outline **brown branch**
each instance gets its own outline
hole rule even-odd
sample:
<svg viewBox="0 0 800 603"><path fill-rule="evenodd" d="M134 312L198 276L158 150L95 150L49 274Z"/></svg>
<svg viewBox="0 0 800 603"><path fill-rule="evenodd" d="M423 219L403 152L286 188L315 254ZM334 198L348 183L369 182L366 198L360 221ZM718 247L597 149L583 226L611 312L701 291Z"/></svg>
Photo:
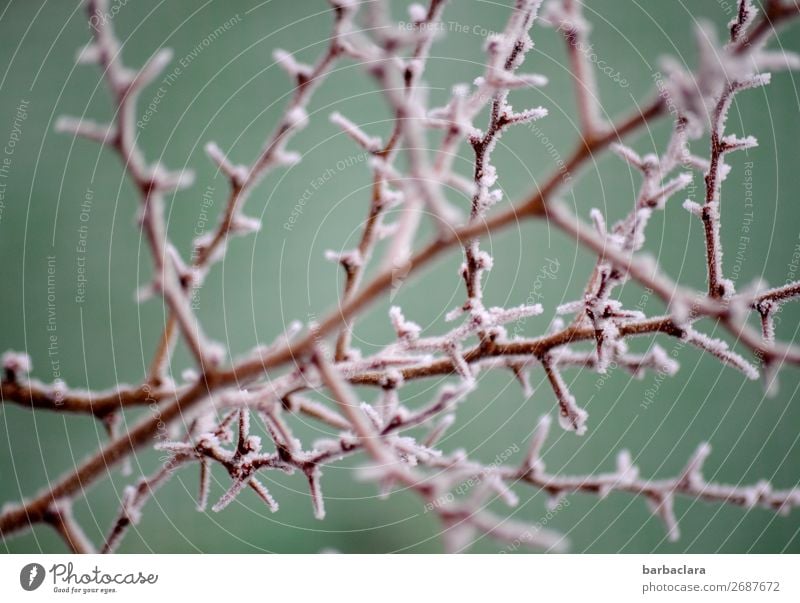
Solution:
<svg viewBox="0 0 800 603"><path fill-rule="evenodd" d="M54 501L47 510L43 518L44 522L52 526L61 537L72 553L81 554L93 554L96 552L94 547L81 528L75 519L72 513L71 501L67 500L61 500L59 501Z"/></svg>
<svg viewBox="0 0 800 603"><path fill-rule="evenodd" d="M0 384L0 402L12 402L34 409L44 409L62 412L90 414L102 418L116 411L126 408L157 404L164 400L175 396L175 390L157 389L144 385L137 387L124 386L104 392L92 392L76 390L61 389L58 384L46 385L34 380L20 382L3 380Z"/></svg>
<svg viewBox="0 0 800 603"><path fill-rule="evenodd" d="M475 364L485 359L503 357L529 357L540 359L552 350L572 343L595 340L595 333L593 328L572 325L553 334L529 340L497 343L499 342L480 343L466 351L463 356L466 363ZM640 336L659 333L680 337L683 331L667 316L623 324L620 328L622 337ZM458 373L455 364L450 358L442 358L421 366L414 366L397 370L405 381ZM368 385L381 386L385 378L385 374L380 372L366 372L348 377L350 383L356 385Z"/></svg>
<svg viewBox="0 0 800 603"><path fill-rule="evenodd" d="M554 17L559 22L553 23L562 34L566 42L570 71L574 79L574 95L576 99L581 134L584 139L590 141L600 134L604 128L600 108L597 85L595 79L594 69L585 54L591 46L588 37L589 26L583 17L582 2L578 0L562 0L561 7L557 9L553 6Z"/></svg>
<svg viewBox="0 0 800 603"><path fill-rule="evenodd" d="M357 249L359 262L352 264L343 264L345 271L345 281L342 300L344 304L352 298L360 284L367 263L378 239L377 231L381 216L386 208L386 201L384 195L385 178L378 170L374 170L369 211ZM431 31L430 35L423 35L415 47L404 81L406 96L411 93L423 75L426 59L433 41L433 29L430 24L438 22L445 4L445 0L431 0L424 21L419 24L420 29ZM395 119L390 137L386 145L374 154L390 164L396 154L397 146L402 134L401 116L397 115ZM335 360L340 361L347 359L355 317L353 317L342 329L337 338L335 350Z"/></svg>
<svg viewBox="0 0 800 603"><path fill-rule="evenodd" d="M734 51L738 54L742 54L752 48L764 43L767 38L775 33L777 28L795 18L800 12L800 4L795 0L766 0L765 9L761 17L751 29L735 41Z"/></svg>

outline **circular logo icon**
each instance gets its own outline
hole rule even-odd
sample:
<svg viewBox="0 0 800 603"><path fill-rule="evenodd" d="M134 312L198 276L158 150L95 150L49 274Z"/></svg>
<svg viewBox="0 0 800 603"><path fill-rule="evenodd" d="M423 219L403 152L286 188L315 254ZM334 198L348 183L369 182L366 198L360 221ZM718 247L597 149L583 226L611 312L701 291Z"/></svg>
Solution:
<svg viewBox="0 0 800 603"><path fill-rule="evenodd" d="M43 566L37 563L29 563L23 567L20 573L20 583L22 588L27 591L33 591L40 587L44 580L45 576L45 570Z"/></svg>

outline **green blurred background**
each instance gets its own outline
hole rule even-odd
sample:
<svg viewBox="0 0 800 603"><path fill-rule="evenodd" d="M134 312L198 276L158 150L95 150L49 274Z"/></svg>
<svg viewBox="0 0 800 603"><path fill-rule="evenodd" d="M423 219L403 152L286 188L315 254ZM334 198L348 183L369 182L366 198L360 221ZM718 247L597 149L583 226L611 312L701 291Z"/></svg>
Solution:
<svg viewBox="0 0 800 603"><path fill-rule="evenodd" d="M151 262L135 221L138 199L116 156L88 142L53 133L54 119L62 113L107 120L112 112L97 67L74 65L75 51L90 38L84 15L77 2L4 1L0 13L0 142L11 140L15 119L21 130L5 177L0 217L0 349L26 350L34 360L33 376L49 383L57 370L68 385L96 389L141 381L165 319L161 302L134 303L135 288L149 280ZM116 26L128 65L139 66L157 47L172 46L181 76L144 91L138 114L159 99L139 137L148 159L197 170L196 186L168 200L169 231L185 257L195 230L211 228L228 190L201 150L212 139L240 163L251 161L284 106L290 83L271 58L273 48L286 48L309 62L324 49L332 16L325 2L235 0L198 2L144 0L117 4ZM292 319L311 320L332 307L341 287L341 272L322 257L326 249L347 249L356 242L369 199L369 169L356 148L326 118L337 109L375 134L386 135L390 126L382 94L353 62L340 63L310 104L311 125L289 145L305 155L300 166L271 174L252 195L247 213L263 218L262 232L235 240L199 295L199 313L210 336L228 345L235 356L276 336ZM545 455L549 470L567 472L612 471L617 449L629 448L644 475L673 476L701 441L709 440L714 449L705 473L716 481L749 484L765 477L781 488L798 485L800 405L796 401L800 372L785 368L778 397L765 400L761 385L670 339L660 343L682 361L678 376L662 380L650 372L639 382L619 370L607 377L571 370L567 375L576 397L590 411L589 432L583 439L554 429ZM143 520L122 543L122 552L314 552L329 548L345 552L440 552L436 521L411 494L377 500L374 486L357 481L358 458L324 470L328 518L314 521L303 476L264 476L282 509L274 515L247 492L221 514L194 512L197 470L184 468L145 508ZM799 239L797 89L792 75L781 73L768 88L740 94L730 116L729 131L757 136L762 146L736 158L723 192L725 268L741 287L758 277L779 285L791 276ZM616 494L605 500L578 495L549 517L543 496L522 488L513 517L562 530L578 552L800 552L800 512L784 518L767 511L724 507L683 499L676 503L683 539L671 544L643 501ZM693 20L708 17L720 31L733 14L735 0L678 2L588 1L595 53L625 81L596 72L604 108L613 117L650 97L659 56L670 54L694 66ZM551 83L544 89L513 94L515 109L541 104L551 112L534 130L522 127L505 135L495 155L507 203L518 200L569 155L576 137L575 110L562 42L553 31L536 24L526 70L547 74ZM496 259L486 287L488 303L514 305L535 298L545 305L545 316L527 322L520 334L541 334L557 305L580 295L593 259L544 223L525 223L484 242ZM0 504L30 495L74 466L106 439L101 426L89 419L28 410L6 403L0 406ZM457 426L443 443L444 450L462 448L487 463L510 448L523 450L539 415L553 411L554 399L538 368L531 377L538 391L527 401L507 372L482 374L479 390L459 407ZM425 78L433 104L445 101L453 84L472 81L482 70L484 37L504 24L509 2L458 0L445 12L447 34L435 45ZM702 227L675 200L650 225L648 247L669 274L693 286L704 285ZM564 197L585 219L591 206L603 209L612 221L628 212L639 180L618 158L605 155L591 162ZM443 314L463 299L456 252L402 288L394 301L433 334L443 327ZM144 452L135 459L133 477L114 469L76 504L76 515L96 543L111 524L123 486L157 466L157 452ZM366 353L392 336L383 300L359 323L355 342ZM63 551L63 545L47 527L2 542L1 550L10 552ZM662 149L669 125L661 122L637 136L633 145L640 152ZM408 406L423 404L442 383L438 380L415 383L402 390ZM780 314L779 337L796 340L799 308L790 305ZM80 226L86 224L86 292L77 303ZM55 332L48 330L48 266L54 271ZM317 425L297 424L304 442L329 435ZM780 44L800 51L799 29L783 30ZM628 307L638 304L643 290L627 284L622 292ZM177 378L192 360L179 348L172 368ZM463 148L455 165L468 175L471 152ZM752 162L752 208L745 187L745 162ZM502 545L483 538L474 551L500 552ZM212 496L227 488L227 476L217 473ZM651 315L664 309L652 298L643 307ZM300 200L317 177L326 183ZM214 202L204 223L204 194ZM403 3L393 3L398 19L406 19ZM207 41L214 30L228 21L229 29ZM53 333L58 338L55 353L47 347ZM637 351L651 342L635 341Z"/></svg>

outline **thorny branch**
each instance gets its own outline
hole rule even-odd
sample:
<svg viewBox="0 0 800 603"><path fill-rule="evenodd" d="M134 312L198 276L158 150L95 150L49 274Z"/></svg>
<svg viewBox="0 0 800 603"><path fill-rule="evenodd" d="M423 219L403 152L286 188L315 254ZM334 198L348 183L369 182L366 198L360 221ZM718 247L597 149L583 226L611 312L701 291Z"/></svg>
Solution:
<svg viewBox="0 0 800 603"><path fill-rule="evenodd" d="M579 115L580 139L566 163L518 205L492 211L502 199L491 154L504 130L548 115L542 106L515 111L508 100L515 89L547 85L542 75L519 72L533 43L530 36L542 0L516 0L504 30L486 40L486 70L470 85L456 85L448 102L432 109L420 83L447 2L438 0L408 8L413 29L396 27L385 0L371 2L360 30L354 0L330 0L334 28L327 48L312 66L279 49L273 57L292 79L294 92L258 157L248 166L237 165L213 142L205 147L210 158L230 183L229 196L216 230L195 241L188 262L169 241L163 207L169 195L191 184L191 176L148 163L137 143L135 117L137 97L168 63L172 54L162 49L137 72L123 65L120 46L106 18L107 0L86 0L94 38L79 54L78 62L97 64L103 71L116 111L110 125L63 117L56 128L108 146L119 155L140 196L140 224L147 237L154 265L154 278L140 298L160 293L170 313L148 374L140 386L119 385L105 392L82 391L29 378L32 363L26 353L7 352L2 359L1 400L33 408L91 415L105 422L111 440L80 466L33 498L2 508L0 532L4 538L39 522L51 525L74 553L95 550L72 515L72 502L115 463L152 444L169 455L161 467L123 491L119 513L100 550L114 551L153 493L183 467L198 466L201 475L197 509L205 509L210 496L212 466L223 466L231 481L211 510L220 512L248 489L276 513L279 505L262 480L265 472L300 473L307 482L315 518L324 519L323 468L347 455L365 451L370 463L362 473L388 496L396 489L414 491L441 520L446 551L463 551L481 534L550 550L564 550L563 536L489 514L485 507L497 498L514 507L517 485L526 484L556 499L576 491L603 497L614 490L643 497L674 540L679 535L674 500L677 495L786 513L800 504L800 489L774 490L768 481L745 487L707 482L701 471L711 447L703 442L675 479L643 480L628 451L620 451L615 472L574 477L546 473L542 453L552 419L545 414L533 431L528 453L518 466L482 465L460 451L447 453L439 447L462 400L474 390L481 370L511 370L530 397L529 369L541 365L552 390L561 427L581 435L589 429L589 416L570 391L562 371L575 366L605 374L613 364L638 376L649 370L675 375L679 365L656 344L640 355L628 351L628 339L659 334L683 340L752 378L762 374L771 392L780 363L800 364L800 349L776 340L774 318L782 305L800 297L799 282L771 289L761 284L739 292L723 274L720 210L722 185L730 170L726 154L756 146L754 137L725 134L726 115L736 94L769 83L769 72L800 67L797 56L765 49L775 26L799 15L800 7L789 0L767 0L760 15L750 0L741 0L724 46L708 24L698 27L699 65L692 73L670 58L664 61L665 85L656 98L612 125L605 121L591 65L580 49L588 47L590 27L579 0L549 0L541 18L565 37ZM362 62L384 92L394 120L386 142L338 112L330 120L371 156L372 184L369 211L356 250L326 254L345 269L344 289L337 308L316 324L289 326L276 340L226 368L223 349L205 338L188 298L226 251L230 237L258 231L261 223L241 213L248 197L269 171L298 163L302 156L286 149L293 135L308 123L308 102L339 59ZM484 306L482 280L494 261L479 245L480 237L526 218L542 219L574 239L597 258L581 299L558 307L549 332L534 338L509 337L506 326L546 311L539 304L505 308ZM427 335L396 306L389 313L397 338L369 357L352 347L353 322L373 303L449 250L463 248L466 300L446 317L457 324L443 335ZM704 174L704 204L686 201L683 206L701 220L706 240L707 292L694 291L672 280L643 252L649 219L692 181L692 171ZM612 226L598 209L590 211L591 228L555 199L567 175L610 147L643 176L629 214ZM621 140L664 114L674 117L674 130L663 155L639 155ZM668 314L650 317L622 305L613 292L629 279L640 283L666 302ZM422 408L408 409L400 397L404 383L448 374L456 378ZM292 434L292 417L299 414L332 428L338 436L306 445ZM197 366L178 383L169 378L172 351L179 338L193 354ZM756 357L753 363L723 342L698 330L701 319L713 320ZM120 412L146 406L159 410L120 434ZM475 155L470 177L455 172L452 159L465 142ZM414 252L424 210L434 219L435 238ZM377 274L363 284L366 269L381 238L389 241ZM191 417L186 433L176 441L164 438L160 428ZM465 222L445 191L450 187L470 201ZM446 495L468 478L479 483L467 496L455 499ZM710 142L708 159L689 151L692 143L707 134ZM375 402L363 402L352 385L377 387ZM440 146L429 156L426 138L430 130L442 131ZM250 432L252 413L260 419L269 443ZM750 328L747 317L754 312L761 318L762 332ZM488 107L488 122L482 131L472 123ZM334 402L334 408L312 397L325 391ZM334 356L329 359L326 341L335 337ZM390 208L397 208L399 217L387 224ZM558 315L575 315L568 325Z"/></svg>

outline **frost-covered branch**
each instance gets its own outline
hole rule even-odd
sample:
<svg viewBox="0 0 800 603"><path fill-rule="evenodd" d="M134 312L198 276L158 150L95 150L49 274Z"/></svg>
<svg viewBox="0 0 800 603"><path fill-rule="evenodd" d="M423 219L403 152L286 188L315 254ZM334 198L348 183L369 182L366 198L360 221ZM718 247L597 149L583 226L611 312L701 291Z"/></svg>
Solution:
<svg viewBox="0 0 800 603"><path fill-rule="evenodd" d="M193 243L188 263L169 239L164 218L164 202L191 179L147 161L138 144L134 117L138 95L170 61L170 51L158 51L139 71L124 67L110 21L101 18L78 61L101 66L117 113L108 125L82 118L61 118L58 129L107 146L119 155L140 196L140 221L154 260L153 284L143 291L161 293L170 313L148 373L138 387L120 384L106 391L80 391L58 381L49 386L29 377L33 364L27 354L4 354L0 398L32 408L92 415L104 421L110 440L85 461L37 495L0 511L0 533L4 538L35 523L51 524L75 553L93 550L71 513L72 502L113 465L152 444L169 455L154 473L140 478L122 493L119 511L100 549L115 551L130 526L138 522L146 502L180 467L196 466L201 476L196 508L222 512L242 496L256 496L274 513L281 502L267 489L263 476L271 471L300 476L309 492L311 514L325 518L325 468L347 456L361 454L368 460L360 475L386 497L398 490L416 492L425 508L439 516L445 550L459 552L483 535L549 550L565 549L562 535L495 514L495 501L514 508L524 483L557 499L573 492L605 496L614 490L641 496L665 523L670 539L678 538L676 496L786 512L800 504L798 489L775 490L765 482L743 487L706 481L701 468L711 449L703 443L676 478L643 480L629 453L620 452L614 472L574 477L546 473L543 456L551 418L542 417L518 466L484 464L451 447L448 435L484 370L507 370L520 382L523 397L549 395L533 391L529 372L542 371L551 389L560 426L580 435L591 429L591 418L572 392L569 371L576 368L604 374L619 367L638 377L647 371L674 376L680 365L657 342L634 354L627 343L635 337L671 337L699 349L752 379L763 373L770 386L781 363L800 364L800 348L777 340L774 317L783 305L800 297L800 283L736 291L723 274L720 201L730 153L755 147L754 138L726 133L726 117L736 93L769 83L769 72L799 66L794 54L765 49L773 26L799 13L792 2L768 0L761 16L749 0L741 0L724 46L707 24L698 27L699 65L693 72L666 58L666 81L658 96L613 124L606 124L587 55L589 25L578 0L551 0L543 17L566 37L581 132L572 154L520 203L500 209L502 166L494 164L493 151L506 129L547 117L547 107L513 108L511 99L521 89L547 85L544 77L521 70L538 17L540 0L516 0L501 32L486 40L486 64L471 83L456 84L443 103L431 108L422 77L446 8L443 0L409 7L410 28L397 28L386 0L372 2L360 12L352 0L331 0L333 26L326 48L313 64L304 64L287 51L277 50L273 59L290 76L293 93L256 159L243 165L211 141L205 149L231 189L216 228ZM388 133L361 123L344 109L331 115L332 124L370 156L371 185L369 211L356 247L325 254L344 269L345 283L338 305L316 323L290 325L272 341L223 366L230 353L205 339L188 297L226 252L232 236L258 231L260 223L244 214L244 205L260 181L275 169L296 164L301 156L287 145L306 124L313 95L344 57L362 62L383 93L390 115ZM546 220L596 259L580 298L552 309L519 300L495 307L486 302L482 280L495 261L480 245L480 238L525 219ZM388 313L394 336L367 355L352 345L352 329L367 308L446 253L463 250L460 274L467 292L440 329L423 328L394 305ZM683 206L702 221L706 242L708 289L699 292L672 279L646 252L648 226L654 213L672 211L670 200L690 185L695 173L702 173L706 184L703 204L687 201ZM616 224L587 200L588 226L555 198L570 176L609 147L639 175L642 183ZM621 140L666 113L674 117L673 132L663 151L642 154ZM629 279L647 288L668 306L664 316L650 316L622 304L617 292ZM412 381L434 377L450 379L428 402L409 408L404 387ZM197 365L174 381L167 375L178 334L193 354ZM538 337L522 338L508 329L544 313L553 318L549 329ZM299 416L323 424L333 435L304 443L292 429ZM149 406L154 412L123 429L119 411ZM459 174L453 161L462 146L472 148L471 175ZM212 495L211 471L219 465L227 474L224 492ZM434 237L417 249L425 214L431 217ZM87 0L90 18L105 14L106 0ZM690 147L706 135L711 139L708 159ZM708 334L702 320L722 327L731 341ZM476 484L465 496L448 497L467 478ZM382 240L385 248L372 277L366 277ZM260 420L267 440L254 434L249 421ZM754 312L762 321L761 333L747 322ZM174 425L188 415L191 427L180 433ZM481 129L473 123L485 110L489 117ZM755 363L738 353L739 348L753 352ZM162 434L165 425L176 430L167 441ZM387 224L389 209L397 209L395 221Z"/></svg>
<svg viewBox="0 0 800 603"><path fill-rule="evenodd" d="M96 552L94 547L74 517L72 510L72 500L60 500L53 502L44 517L44 522L49 524L62 538L71 552L78 554L92 554Z"/></svg>
<svg viewBox="0 0 800 603"><path fill-rule="evenodd" d="M570 71L575 80L575 94L582 137L587 141L591 140L606 129L605 121L603 117L593 67L588 58L592 46L589 41L590 23L583 17L583 4L581 0L552 0L546 4L545 20L562 34L566 42L570 66Z"/></svg>
<svg viewBox="0 0 800 603"><path fill-rule="evenodd" d="M549 420L541 420L532 440L529 456L520 468L501 468L500 472L504 479L519 480L541 489L557 500L566 495L573 493L594 494L604 498L613 492L622 492L641 496L646 500L652 513L664 522L669 540L674 541L679 538L678 520L674 508L674 498L679 495L710 502L731 504L748 508L761 507L786 515L793 509L800 506L800 488L784 490L774 490L770 482L762 481L750 486L726 485L707 481L703 475L703 464L712 451L708 443L701 443L680 474L673 478L648 480L640 477L640 469L634 465L629 451L623 450L618 453L616 470L610 473L581 476L565 476L546 473L540 452L546 439L549 426Z"/></svg>

